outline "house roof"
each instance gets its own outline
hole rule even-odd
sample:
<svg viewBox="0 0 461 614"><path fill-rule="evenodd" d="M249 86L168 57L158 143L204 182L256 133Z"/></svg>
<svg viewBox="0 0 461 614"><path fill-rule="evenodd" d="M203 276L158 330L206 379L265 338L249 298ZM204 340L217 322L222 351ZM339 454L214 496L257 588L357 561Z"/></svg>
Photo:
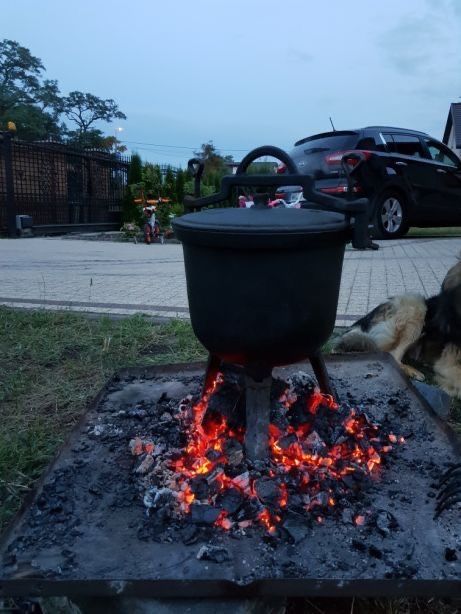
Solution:
<svg viewBox="0 0 461 614"><path fill-rule="evenodd" d="M454 130L455 140L455 144L456 148L461 148L461 103L451 103L450 108L447 120L443 137L443 141L446 145L449 139L450 133L453 125Z"/></svg>

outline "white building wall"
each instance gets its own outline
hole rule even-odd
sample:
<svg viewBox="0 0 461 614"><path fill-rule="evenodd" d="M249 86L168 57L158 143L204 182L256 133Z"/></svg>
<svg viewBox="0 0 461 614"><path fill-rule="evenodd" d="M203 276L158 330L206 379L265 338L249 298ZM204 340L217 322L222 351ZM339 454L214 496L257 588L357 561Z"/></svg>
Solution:
<svg viewBox="0 0 461 614"><path fill-rule="evenodd" d="M448 147L454 151L460 158L461 156L461 148L457 148L455 142L455 136L454 129L453 125L452 125L448 140Z"/></svg>

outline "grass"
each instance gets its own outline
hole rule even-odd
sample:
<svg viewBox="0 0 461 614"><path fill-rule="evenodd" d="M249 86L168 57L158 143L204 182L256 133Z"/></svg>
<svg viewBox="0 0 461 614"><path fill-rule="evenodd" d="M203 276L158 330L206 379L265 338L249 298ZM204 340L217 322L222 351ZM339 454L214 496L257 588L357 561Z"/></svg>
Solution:
<svg viewBox="0 0 461 614"><path fill-rule="evenodd" d="M196 340L188 322L174 321L165 325L154 325L141 315L115 321L106 317L94 319L69 313L16 311L0 307L0 468L0 532L19 505L25 494L42 472L47 463L91 400L113 372L124 366L128 366L199 360L205 357L204 351Z"/></svg>
<svg viewBox="0 0 461 614"><path fill-rule="evenodd" d="M433 228L417 228L413 227L415 228L411 228L406 236L411 237L461 237L461 227L455 227Z"/></svg>
<svg viewBox="0 0 461 614"><path fill-rule="evenodd" d="M194 361L204 359L206 354L195 338L188 321L172 321L167 324L155 325L143 316L135 316L116 320L105 317L91 318L70 313L17 311L0 307L0 533L46 466L98 390L117 369L128 366ZM454 614L459 610L456 605L435 600L296 599L289 601L288 614L339 614L343 613L370 614ZM461 424L461 403L457 416ZM328 352L332 344L328 343L323 350Z"/></svg>

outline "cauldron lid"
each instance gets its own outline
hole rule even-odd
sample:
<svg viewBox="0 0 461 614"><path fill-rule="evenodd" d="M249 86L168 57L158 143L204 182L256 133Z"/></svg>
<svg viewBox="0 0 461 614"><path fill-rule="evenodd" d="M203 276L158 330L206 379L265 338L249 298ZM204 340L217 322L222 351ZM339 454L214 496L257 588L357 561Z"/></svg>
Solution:
<svg viewBox="0 0 461 614"><path fill-rule="evenodd" d="M337 238L344 243L347 239L349 224L343 215L338 213L311 209L288 209L284 208L260 209L252 207L248 209L244 208L232 208L210 209L195 213L187 214L173 221L173 227L178 238L186 243L188 242L227 247L295 247L302 243L328 243Z"/></svg>

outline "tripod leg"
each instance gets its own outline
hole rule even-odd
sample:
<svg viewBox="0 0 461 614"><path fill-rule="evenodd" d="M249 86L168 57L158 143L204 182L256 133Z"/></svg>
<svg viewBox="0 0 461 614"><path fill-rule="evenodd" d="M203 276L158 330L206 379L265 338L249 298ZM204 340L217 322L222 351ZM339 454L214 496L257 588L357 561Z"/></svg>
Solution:
<svg viewBox="0 0 461 614"><path fill-rule="evenodd" d="M339 402L338 396L336 391L330 380L323 356L320 352L308 356L310 361L315 375L319 385L321 392L325 394L331 395L336 402Z"/></svg>
<svg viewBox="0 0 461 614"><path fill-rule="evenodd" d="M209 354L206 369L204 382L202 390L202 396L211 388L212 384L216 377L221 367L221 361L219 357L213 354Z"/></svg>

